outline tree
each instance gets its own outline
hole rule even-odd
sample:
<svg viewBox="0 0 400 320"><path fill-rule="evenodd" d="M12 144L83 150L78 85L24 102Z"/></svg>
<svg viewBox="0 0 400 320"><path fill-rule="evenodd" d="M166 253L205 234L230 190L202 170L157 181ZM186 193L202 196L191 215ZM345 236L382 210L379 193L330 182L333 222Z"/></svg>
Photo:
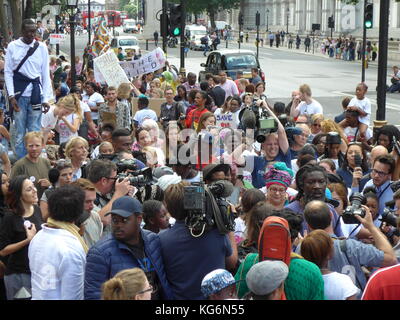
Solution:
<svg viewBox="0 0 400 320"><path fill-rule="evenodd" d="M188 0L186 9L188 13L199 14L205 11L210 19L211 26L214 30L216 28L215 21L215 14L220 10L226 10L239 8L240 0L200 0L202 1L196 0ZM174 0L173 2L179 3L179 0Z"/></svg>
<svg viewBox="0 0 400 320"><path fill-rule="evenodd" d="M0 0L0 27L2 32L2 36L5 40L7 43L10 39L9 38L9 31L7 22L6 18L6 14L4 4L4 0Z"/></svg>

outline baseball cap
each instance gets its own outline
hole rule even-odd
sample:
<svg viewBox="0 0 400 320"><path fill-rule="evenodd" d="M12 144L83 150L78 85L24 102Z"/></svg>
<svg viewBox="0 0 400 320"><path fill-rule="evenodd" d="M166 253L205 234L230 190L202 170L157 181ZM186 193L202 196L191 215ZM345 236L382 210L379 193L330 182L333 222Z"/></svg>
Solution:
<svg viewBox="0 0 400 320"><path fill-rule="evenodd" d="M124 196L120 198L113 202L111 211L106 214L106 216L110 214L116 214L122 217L126 218L134 214L135 213L141 213L143 212L142 208L142 204L136 199L128 196Z"/></svg>
<svg viewBox="0 0 400 320"><path fill-rule="evenodd" d="M246 282L248 287L252 293L259 296L263 296L267 295L271 293L281 285L286 279L289 271L287 265L281 261L276 261L266 260L253 265L250 269L246 276Z"/></svg>
<svg viewBox="0 0 400 320"><path fill-rule="evenodd" d="M223 289L228 287L236 283L234 278L231 273L226 270L222 269L216 269L205 276L202 281L201 286L201 291L205 297L209 297L212 293L213 294L217 293Z"/></svg>
<svg viewBox="0 0 400 320"><path fill-rule="evenodd" d="M204 180L210 179L212 174L219 171L223 171L225 173L229 171L230 167L230 165L221 163L222 164L210 164L204 167L203 172L203 176Z"/></svg>

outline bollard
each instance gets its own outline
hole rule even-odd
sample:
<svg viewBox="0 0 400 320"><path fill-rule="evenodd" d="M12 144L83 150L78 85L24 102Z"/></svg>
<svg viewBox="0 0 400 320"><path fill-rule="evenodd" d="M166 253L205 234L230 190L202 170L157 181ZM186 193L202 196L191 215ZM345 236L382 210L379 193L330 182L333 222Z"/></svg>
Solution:
<svg viewBox="0 0 400 320"><path fill-rule="evenodd" d="M148 48L148 44L149 40L147 38L146 41L146 51L150 50Z"/></svg>
<svg viewBox="0 0 400 320"><path fill-rule="evenodd" d="M228 39L226 39L226 48L228 48Z"/></svg>

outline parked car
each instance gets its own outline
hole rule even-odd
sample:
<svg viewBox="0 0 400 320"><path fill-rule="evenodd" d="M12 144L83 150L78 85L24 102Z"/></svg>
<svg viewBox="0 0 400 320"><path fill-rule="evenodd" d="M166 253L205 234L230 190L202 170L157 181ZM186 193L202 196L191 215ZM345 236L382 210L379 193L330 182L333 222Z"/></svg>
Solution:
<svg viewBox="0 0 400 320"><path fill-rule="evenodd" d="M265 77L264 73L261 69L260 64L255 53L249 50L243 50L223 49L221 50L212 51L208 56L206 63L201 63L200 66L204 67L205 71L200 71L199 76L199 81L205 80L205 74L210 73L216 75L221 71L225 71L228 77L233 78L231 79L236 80L236 75L238 71L243 71L243 77L250 79L252 78L251 71L252 68L256 68L259 70L259 74L263 81L265 81Z"/></svg>

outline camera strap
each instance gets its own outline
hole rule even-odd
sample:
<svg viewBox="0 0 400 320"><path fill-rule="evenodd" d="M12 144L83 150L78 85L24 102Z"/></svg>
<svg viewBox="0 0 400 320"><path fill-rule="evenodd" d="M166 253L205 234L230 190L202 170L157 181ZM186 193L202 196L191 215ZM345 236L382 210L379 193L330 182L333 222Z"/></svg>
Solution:
<svg viewBox="0 0 400 320"><path fill-rule="evenodd" d="M379 192L379 195L377 197L379 202L381 196L383 195L385 191L389 188L391 184L390 183L382 190L384 191Z"/></svg>

